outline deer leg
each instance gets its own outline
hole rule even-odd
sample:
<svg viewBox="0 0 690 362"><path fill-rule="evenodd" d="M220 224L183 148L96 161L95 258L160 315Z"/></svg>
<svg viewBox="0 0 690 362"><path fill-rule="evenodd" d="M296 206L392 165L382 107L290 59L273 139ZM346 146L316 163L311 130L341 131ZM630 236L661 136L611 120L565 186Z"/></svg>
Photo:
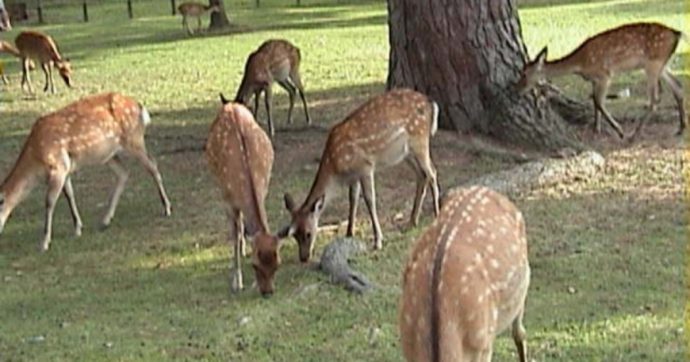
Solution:
<svg viewBox="0 0 690 362"><path fill-rule="evenodd" d="M594 110L594 123L593 127L596 133L599 134L601 133L601 129L600 114L597 104L596 98L592 95L593 106Z"/></svg>
<svg viewBox="0 0 690 362"><path fill-rule="evenodd" d="M621 139L624 138L624 134L622 128L609 112L606 109L604 105L605 99L610 83L610 79L606 78L604 79L600 79L594 83L594 99L595 105L610 125L616 132Z"/></svg>
<svg viewBox="0 0 690 362"><path fill-rule="evenodd" d="M30 64L31 60L28 58L23 58L23 63L22 86L22 90L26 89L25 88L25 83L29 93L33 94L33 88L31 84L30 77Z"/></svg>
<svg viewBox="0 0 690 362"><path fill-rule="evenodd" d="M158 189L159 195L164 208L164 216L171 216L171 205L164 187L160 173L154 160L149 157L143 144L143 139L141 139L139 148L133 152L134 156L138 159L150 174L153 177Z"/></svg>
<svg viewBox="0 0 690 362"><path fill-rule="evenodd" d="M305 97L304 90L300 77L299 73L297 71L293 71L288 79L288 81L292 83L293 87L296 88L299 93L301 99L303 104L306 119L307 125L311 125L312 121L308 111L307 102Z"/></svg>
<svg viewBox="0 0 690 362"><path fill-rule="evenodd" d="M349 192L349 215L347 231L346 236L351 237L354 235L355 224L359 198L360 197L361 185L359 181L357 181L350 185Z"/></svg>
<svg viewBox="0 0 690 362"><path fill-rule="evenodd" d="M679 113L679 129L676 134L677 135L682 134L686 126L686 118L684 104L684 96L683 92L682 83L666 69L664 69L661 74L661 79L665 81L669 86L673 94L674 98L676 102Z"/></svg>
<svg viewBox="0 0 690 362"><path fill-rule="evenodd" d="M423 172L417 162L415 158L409 157L405 159L414 171L416 175L416 191L413 206L412 213L410 219L410 224L415 227L418 225L419 218L421 213L421 205L422 201L425 197L427 188L427 184L426 179Z"/></svg>
<svg viewBox="0 0 690 362"><path fill-rule="evenodd" d="M267 112L268 125L270 138L273 138L275 132L272 120L271 106L272 96L272 90L270 85L265 89L264 94L264 99L265 105Z"/></svg>
<svg viewBox="0 0 690 362"><path fill-rule="evenodd" d="M45 216L44 237L40 247L40 251L47 251L51 242L52 230L52 223L55 206L64 185L67 174L67 172L63 170L52 170L48 176L48 188L45 203L46 212Z"/></svg>
<svg viewBox="0 0 690 362"><path fill-rule="evenodd" d="M371 169L368 175L361 179L361 184L363 191L363 196L370 215L374 234L374 249L378 250L382 249L382 243L383 237L379 220L377 215L376 198L375 190L374 169Z"/></svg>
<svg viewBox="0 0 690 362"><path fill-rule="evenodd" d="M108 161L107 164L117 177L117 182L110 198L108 209L102 220L101 227L106 228L109 226L114 216L119 200L129 176L128 172L123 166L120 157L116 155Z"/></svg>
<svg viewBox="0 0 690 362"><path fill-rule="evenodd" d="M254 107L252 111L253 116L254 116L258 123L258 119L259 103L261 94L261 90L259 90L255 92L254 97Z"/></svg>
<svg viewBox="0 0 690 362"><path fill-rule="evenodd" d="M517 316L513 322L512 327L512 336L517 349L518 354L520 362L526 362L527 360L526 331L523 324L524 306L520 311Z"/></svg>
<svg viewBox="0 0 690 362"><path fill-rule="evenodd" d="M422 172L425 183L431 187L434 210L434 215L437 216L440 212L440 189L436 170L431 159L429 148L428 141L424 141L420 143L411 141L410 146L412 150L416 164ZM422 197L418 202L420 206L423 200L423 194ZM417 210L417 214L421 211Z"/></svg>
<svg viewBox="0 0 690 362"><path fill-rule="evenodd" d="M183 16L183 22L182 20L183 26L184 27L185 27L187 31L188 35L192 35L193 33L191 28L189 24L187 16Z"/></svg>
<svg viewBox="0 0 690 362"><path fill-rule="evenodd" d="M45 78L45 82L44 89L43 87L44 92L48 92L48 91L50 87L50 78L49 74L51 69L51 67L49 63L42 63L41 67L44 73Z"/></svg>
<svg viewBox="0 0 690 362"><path fill-rule="evenodd" d="M294 106L296 89L287 81L279 81L278 84L288 92L289 96L289 106L287 119L287 123L290 124L292 123L292 119L291 117Z"/></svg>
<svg viewBox="0 0 690 362"><path fill-rule="evenodd" d="M75 229L75 236L80 237L82 233L83 224L77 207L76 200L74 194L73 187L70 176L66 176L65 183L63 189L63 193L64 193L69 205Z"/></svg>
<svg viewBox="0 0 690 362"><path fill-rule="evenodd" d="M228 238L228 242L232 245L234 254L233 261L233 265L231 265L231 292L240 292L243 288L243 279L241 265L242 258L240 249L241 239L245 237L241 231L241 219L239 211L233 208L227 210L229 230Z"/></svg>

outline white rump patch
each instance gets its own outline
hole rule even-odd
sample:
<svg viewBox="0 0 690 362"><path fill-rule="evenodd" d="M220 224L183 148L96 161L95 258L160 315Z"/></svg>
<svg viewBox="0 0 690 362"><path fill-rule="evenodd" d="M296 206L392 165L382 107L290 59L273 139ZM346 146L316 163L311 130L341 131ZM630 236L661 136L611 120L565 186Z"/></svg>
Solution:
<svg viewBox="0 0 690 362"><path fill-rule="evenodd" d="M144 126L147 126L151 121L150 115L146 108L142 105L140 105L141 112L140 113L140 120Z"/></svg>

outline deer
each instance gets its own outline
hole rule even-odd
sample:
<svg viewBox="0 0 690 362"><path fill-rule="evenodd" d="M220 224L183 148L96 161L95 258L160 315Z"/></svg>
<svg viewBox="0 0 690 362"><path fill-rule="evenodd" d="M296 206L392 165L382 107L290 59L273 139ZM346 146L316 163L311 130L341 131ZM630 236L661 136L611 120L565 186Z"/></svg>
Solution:
<svg viewBox="0 0 690 362"><path fill-rule="evenodd" d="M647 79L647 88L649 100L648 112L640 120L632 135L633 137L641 129L645 121L654 113L659 102L659 90L660 78L668 85L672 92L677 105L680 119L677 135L683 134L686 124L682 84L668 69L668 62L675 51L682 35L679 31L657 23L633 23L611 29L589 38L569 54L559 59L547 61L548 48L544 47L534 60L525 64L516 89L524 93L546 78L551 78L575 73L592 83L594 112L594 125L598 134L601 130L600 113L622 140L625 136L621 126L608 111L604 104L611 80L616 74L640 69L644 69Z"/></svg>
<svg viewBox="0 0 690 362"><path fill-rule="evenodd" d="M36 31L23 31L15 39L15 44L20 53L22 60L22 81L21 86L23 91L28 85L28 91L33 94L33 88L31 84L29 73L33 59L39 63L45 75L45 81L44 92L51 91L54 95L55 91L55 85L53 79L52 67L55 67L63 80L68 87L72 88L71 73L71 65L69 59L62 57L53 38L43 33Z"/></svg>
<svg viewBox="0 0 690 362"><path fill-rule="evenodd" d="M154 160L147 153L144 138L145 128L152 121L145 107L132 98L118 93L105 93L86 97L74 102L55 112L40 117L34 124L13 167L0 186L0 235L13 210L32 190L39 180L45 180L47 187L45 202L45 226L40 251L48 251L51 241L54 209L61 192L65 194L72 216L76 237L81 236L83 224L76 203L71 177L74 172L86 166L105 164L116 174L117 183L110 197L109 205L100 225L107 229L113 218L128 177L120 155L129 154L139 161L154 179L166 217L171 214L171 205L163 185L162 178Z"/></svg>
<svg viewBox="0 0 690 362"><path fill-rule="evenodd" d="M526 298L530 281L530 272L524 219L520 211L507 197L483 186L453 189L444 199L440 214L415 242L404 268L398 320L404 355L407 361L425 362L452 361L491 361L493 343L496 336L512 325L512 335L521 362L527 361L526 331L523 324Z"/></svg>
<svg viewBox="0 0 690 362"><path fill-rule="evenodd" d="M179 5L178 8L179 13L182 15L182 26L186 29L188 34L191 35L194 33L189 25L188 18L192 17L196 17L198 24L196 31L198 32L201 31L201 26L202 24L201 17L208 12L213 12L220 11L220 7L217 5L205 5L200 3L192 2L186 2Z"/></svg>
<svg viewBox="0 0 690 362"><path fill-rule="evenodd" d="M246 62L244 73L240 86L236 94L234 101L248 106L253 94L254 102L253 114L257 118L260 96L263 91L267 114L269 133L271 139L275 134L272 118L271 107L272 93L272 83L276 82L289 93L289 106L287 118L287 123L292 124L292 113L295 101L295 94L299 93L304 109L307 124L311 125L312 121L310 117L299 70L301 59L301 54L298 48L286 40L278 39L271 39L266 41L255 51L250 54ZM228 101L221 93L221 98L224 103Z"/></svg>
<svg viewBox="0 0 690 362"><path fill-rule="evenodd" d="M349 189L349 212L347 236L353 236L359 197L362 191L372 224L375 250L381 249L383 237L377 213L374 175L377 168L397 165L405 160L412 168L416 176L416 190L410 222L413 226L417 226L428 185L431 189L435 216L439 210L439 189L436 170L432 162L429 148L430 140L437 130L439 109L437 104L424 95L411 89L399 88L374 97L358 108L330 130L320 161L317 173L310 190L301 206L297 207L289 192L284 195L285 206L291 215L291 223L282 229L285 235L293 236L298 243L300 261L307 263L311 256L318 229L319 218L338 184L348 185Z"/></svg>
<svg viewBox="0 0 690 362"><path fill-rule="evenodd" d="M211 127L205 148L205 153L208 165L222 193L230 230L228 238L234 249L234 265L231 282L232 291L237 292L243 289L243 279L241 267L241 258L245 253L245 235L253 236L252 265L259 290L263 297L269 297L274 292L274 277L281 261L279 253L280 238L270 232L264 205L264 201L268 191L274 155L271 141L254 119L249 110L241 104L231 103L223 105Z"/></svg>

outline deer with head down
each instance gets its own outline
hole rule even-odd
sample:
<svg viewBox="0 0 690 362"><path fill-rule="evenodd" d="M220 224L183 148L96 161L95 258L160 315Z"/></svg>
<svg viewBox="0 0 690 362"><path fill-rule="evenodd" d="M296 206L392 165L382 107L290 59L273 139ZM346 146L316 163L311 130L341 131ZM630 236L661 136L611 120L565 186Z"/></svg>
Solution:
<svg viewBox="0 0 690 362"><path fill-rule="evenodd" d="M62 57L54 40L49 36L37 31L23 31L15 39L15 44L19 52L22 59L22 81L21 85L23 90L27 86L30 93L33 93L33 88L31 84L29 72L31 70L32 60L38 62L41 66L45 75L45 81L44 92L50 91L55 94L55 88L52 70L54 66L57 69L60 76L68 87L72 87L71 74L71 65L69 59Z"/></svg>
<svg viewBox="0 0 690 362"><path fill-rule="evenodd" d="M600 133L600 114L612 126L621 139L625 137L622 128L605 107L604 103L612 77L618 73L641 69L645 70L649 100L648 113L641 118L638 125L634 131L633 136L641 129L645 121L654 113L659 102L659 79L663 80L670 88L676 102L679 114L679 129L677 134L681 134L685 128L686 122L682 84L668 69L668 63L676 49L682 34L676 30L657 23L633 23L605 31L588 39L572 52L564 57L551 61L546 60L548 51L546 47L536 56L535 60L527 63L523 69L521 78L517 85L519 91L524 92L530 89L537 83L545 79L570 74L578 74L592 83L595 124L596 131Z"/></svg>
<svg viewBox="0 0 690 362"><path fill-rule="evenodd" d="M522 322L530 277L524 219L520 211L504 196L487 188L475 187L452 190L444 200L440 214L418 239L405 266L400 304L399 325L405 358L409 361L422 362L457 361L491 361L493 343L496 335L511 326L520 361L526 362L526 333Z"/></svg>
<svg viewBox="0 0 690 362"><path fill-rule="evenodd" d="M86 97L50 114L43 116L35 122L19 156L10 172L0 187L0 234L14 208L28 195L39 180L47 180L48 187L45 201L46 209L44 235L39 249L47 251L51 241L54 208L61 192L67 199L74 222L76 237L82 234L82 221L77 207L70 175L82 167L97 164L107 164L117 176L117 184L111 196L108 209L102 221L104 228L110 224L129 175L121 161L120 154L131 154L144 166L154 179L166 216L171 215L171 206L164 188L161 176L155 163L148 155L144 139L145 128L150 122L149 113L141 104L129 97L116 93L107 93Z"/></svg>
<svg viewBox="0 0 690 362"><path fill-rule="evenodd" d="M276 82L289 93L289 106L287 118L287 123L292 123L292 113L294 106L296 93L299 93L304 109L307 124L311 124L309 113L299 70L301 59L300 49L285 40L272 39L266 41L254 52L249 55L245 66L244 75L234 101L248 106L250 99L254 95L254 104L253 115L257 117L260 97L263 92L268 122L269 136L273 137L275 132L272 120L271 104L272 98L272 83ZM221 93L221 98L224 103L229 102Z"/></svg>
<svg viewBox="0 0 690 362"><path fill-rule="evenodd" d="M280 245L279 238L271 233L268 225L264 202L267 195L274 155L272 145L268 137L255 121L251 113L243 105L232 103L223 106L212 125L205 148L206 157L209 167L221 190L230 227L229 240L234 247L234 271L231 284L233 292L243 289L241 258L245 252L245 235L253 236L252 263L258 287L264 297L270 296L274 290L274 277L280 263L279 249Z"/></svg>
<svg viewBox="0 0 690 362"><path fill-rule="evenodd" d="M332 196L337 185L342 184L349 186L349 200L350 204L347 236L353 235L359 197L361 190L371 219L374 235L374 249L381 249L383 236L377 214L374 174L378 168L395 165L403 161L412 166L417 178L417 187L410 221L415 226L418 222L427 187L431 187L435 215L439 209L439 190L436 171L431 159L429 148L430 138L437 131L438 106L425 95L409 89L395 89L371 99L331 129L320 162L318 171L309 193L301 205L297 206L289 194L285 194L285 205L292 217L291 223L283 229L285 234L294 236L298 242L300 259L304 262L309 261L318 229L318 220L327 203Z"/></svg>

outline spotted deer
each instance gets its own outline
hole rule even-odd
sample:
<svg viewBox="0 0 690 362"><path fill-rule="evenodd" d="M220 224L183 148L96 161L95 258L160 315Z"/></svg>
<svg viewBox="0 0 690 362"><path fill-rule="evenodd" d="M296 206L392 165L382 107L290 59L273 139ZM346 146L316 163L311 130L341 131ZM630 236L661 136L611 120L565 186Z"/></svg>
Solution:
<svg viewBox="0 0 690 362"><path fill-rule="evenodd" d="M33 88L31 84L29 72L31 68L32 60L40 64L45 76L45 81L44 92L50 91L55 94L55 87L53 77L52 68L55 67L63 80L68 87L72 87L71 76L71 65L69 59L62 57L54 40L49 36L37 31L23 31L15 39L15 44L20 53L22 60L22 81L21 86L23 91L28 85L28 91L33 94Z"/></svg>
<svg viewBox="0 0 690 362"><path fill-rule="evenodd" d="M144 140L145 127L151 122L148 111L134 99L117 93L107 93L85 97L53 113L43 116L35 122L19 156L13 167L0 187L0 234L12 211L31 191L39 180L47 180L46 209L44 235L39 249L47 251L51 241L53 212L59 196L62 191L68 201L74 224L76 237L82 234L82 221L77 207L71 180L72 173L85 166L107 163L117 177L116 187L112 193L108 209L102 221L102 226L109 227L129 175L119 156L126 153L134 156L154 178L166 217L171 214L171 206L162 183L162 178L155 163L148 155Z"/></svg>
<svg viewBox="0 0 690 362"><path fill-rule="evenodd" d="M219 6L215 5L205 5L200 3L192 2L186 2L179 5L178 8L179 13L182 15L182 25L187 31L190 35L194 33L191 28L188 21L190 17L196 17L198 25L196 30L197 32L201 31L201 26L202 24L201 17L208 12L213 12L220 11Z"/></svg>
<svg viewBox="0 0 690 362"><path fill-rule="evenodd" d="M657 23L633 23L605 31L588 39L572 52L564 57L551 61L546 60L548 51L546 47L536 56L535 60L526 64L517 87L524 92L546 78L551 78L574 73L591 82L593 87L593 100L596 131L600 132L600 113L616 131L620 138L625 138L622 128L605 107L604 103L612 77L618 73L641 69L646 72L649 101L648 112L640 120L638 125L634 131L633 136L641 129L645 121L654 113L659 102L659 79L663 80L670 88L675 99L679 113L680 126L677 134L681 134L685 128L686 124L682 84L668 69L668 62L676 49L682 34L676 30Z"/></svg>
<svg viewBox="0 0 690 362"><path fill-rule="evenodd" d="M292 123L292 113L295 101L295 94L299 93L304 109L307 124L311 124L309 113L299 70L301 59L300 49L285 40L277 39L266 40L255 52L249 55L245 66L244 75L234 100L247 106L253 94L254 98L254 106L253 113L256 118L258 112L260 96L263 91L270 137L274 137L274 128L272 120L271 104L272 94L272 83L276 82L289 93L289 106L287 118L287 123ZM222 94L221 95L222 102L229 102Z"/></svg>
<svg viewBox="0 0 690 362"><path fill-rule="evenodd" d="M272 145L268 137L254 119L251 113L243 105L231 103L223 106L211 127L205 149L208 165L221 190L230 227L229 240L234 247L234 266L231 284L233 292L243 289L241 258L245 252L245 235L253 236L252 263L258 288L264 297L270 296L274 290L274 277L280 263L279 248L279 238L271 233L268 225L264 202L268 189L274 156Z"/></svg>
<svg viewBox="0 0 690 362"><path fill-rule="evenodd" d="M377 168L396 165L404 160L412 166L418 180L410 222L414 225L418 223L422 203L427 190L427 186L431 186L435 215L439 209L439 190L436 171L431 159L429 148L430 138L437 131L438 106L425 95L409 89L395 89L371 99L331 129L321 159L317 174L308 195L301 205L297 208L290 194L285 194L285 206L291 212L292 222L284 228L286 235L294 236L299 245L300 261L307 262L311 255L318 228L318 220L328 201L332 198L337 184L349 185L349 215L347 235L353 236L359 197L362 190L372 223L375 249L381 249L383 237L377 214L374 174Z"/></svg>
<svg viewBox="0 0 690 362"><path fill-rule="evenodd" d="M444 200L440 214L415 243L404 270L399 322L404 356L408 361L425 362L452 361L491 361L494 337L512 325L512 334L521 362L526 361L526 334L523 324L523 317L530 276L524 220L519 210L503 195L484 187L475 186L452 190Z"/></svg>

